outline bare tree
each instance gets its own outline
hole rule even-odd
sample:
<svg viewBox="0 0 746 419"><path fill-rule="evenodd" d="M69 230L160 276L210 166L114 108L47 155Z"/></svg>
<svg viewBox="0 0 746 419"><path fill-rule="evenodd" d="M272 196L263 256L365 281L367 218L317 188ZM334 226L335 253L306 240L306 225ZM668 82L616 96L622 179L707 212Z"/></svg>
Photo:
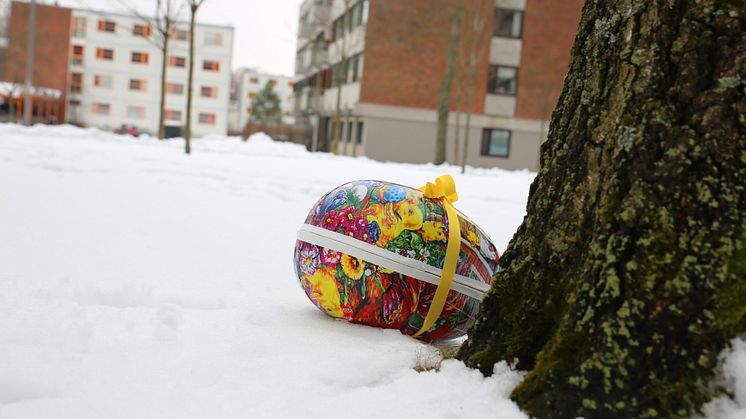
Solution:
<svg viewBox="0 0 746 419"><path fill-rule="evenodd" d="M451 96L452 84L455 72L458 44L464 7L464 0L458 0L451 18L451 27L447 57L446 62L446 70L440 86L438 101L438 112L435 157L434 164L441 164L445 162L446 152L446 143L448 116Z"/></svg>
<svg viewBox="0 0 746 419"><path fill-rule="evenodd" d="M191 154L191 129L193 86L194 60L194 40L196 13L205 0L188 0L188 4L190 11L189 54L188 82L187 93L186 116L186 123L184 132L185 144L185 150L186 154Z"/></svg>
<svg viewBox="0 0 746 419"><path fill-rule="evenodd" d="M169 41L175 30L175 24L184 6L182 2L177 8L177 0L157 0L155 14L153 18L142 14L136 9L123 0L119 0L119 3L140 20L147 24L155 33L154 37L145 37L148 41L160 50L162 56L161 69L158 133L158 138L163 139L165 136L165 130L164 126L165 118L165 97Z"/></svg>
<svg viewBox="0 0 746 419"><path fill-rule="evenodd" d="M470 132L470 127L474 96L474 92L477 72L479 68L479 57L485 52L485 48L490 44L484 39L489 33L487 26L487 18L483 13L490 2L483 0L478 0L475 5L471 10L471 36L465 44L461 56L465 72L464 77L466 110L466 121L464 129L464 136L463 151L461 154L461 173L465 173L465 167L468 154L468 148ZM468 60L464 57L468 53Z"/></svg>

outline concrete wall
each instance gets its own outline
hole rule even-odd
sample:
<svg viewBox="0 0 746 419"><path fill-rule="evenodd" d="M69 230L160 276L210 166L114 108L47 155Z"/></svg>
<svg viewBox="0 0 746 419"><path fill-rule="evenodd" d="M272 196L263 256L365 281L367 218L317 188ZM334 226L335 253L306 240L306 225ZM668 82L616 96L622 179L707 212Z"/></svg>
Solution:
<svg viewBox="0 0 746 419"><path fill-rule="evenodd" d="M365 133L361 151L364 155L377 160L417 163L428 163L433 161L434 157L436 130L436 113L432 111L417 109L366 104L362 104L355 109L364 125ZM481 167L499 167L511 170L523 169L538 170L539 145L543 141L541 124L536 121L473 115L471 121L467 151L467 165ZM511 137L508 157L485 156L481 155L483 131L486 127L511 130ZM455 161L455 138L456 116L451 112L449 119L446 153L446 160L452 164L460 164L460 158ZM464 151L464 139L465 115L461 115L459 123L460 129L459 156Z"/></svg>

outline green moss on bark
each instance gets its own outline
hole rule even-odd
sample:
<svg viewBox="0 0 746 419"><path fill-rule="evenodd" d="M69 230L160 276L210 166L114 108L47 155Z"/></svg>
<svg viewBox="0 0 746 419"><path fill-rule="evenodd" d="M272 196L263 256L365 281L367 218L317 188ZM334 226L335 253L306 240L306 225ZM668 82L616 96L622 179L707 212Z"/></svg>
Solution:
<svg viewBox="0 0 746 419"><path fill-rule="evenodd" d="M686 416L712 396L707 384L719 353L734 335L746 332L746 123L746 23L744 2L706 0L657 2L589 0L584 9L563 92L553 115L547 142L542 146L542 167L530 191L527 216L511 241L479 317L458 357L489 375L495 362L506 358L531 371L511 395L527 412L540 417L671 417Z"/></svg>

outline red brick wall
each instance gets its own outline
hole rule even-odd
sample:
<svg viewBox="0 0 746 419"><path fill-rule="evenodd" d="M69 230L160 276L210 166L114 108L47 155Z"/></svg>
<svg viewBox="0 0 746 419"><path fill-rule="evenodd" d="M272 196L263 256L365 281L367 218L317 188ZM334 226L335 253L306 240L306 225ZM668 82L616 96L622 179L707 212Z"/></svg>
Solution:
<svg viewBox="0 0 746 419"><path fill-rule="evenodd" d="M410 107L436 109L439 89L445 72L451 23L451 13L456 0L378 0L371 2L365 38L364 63L360 97L360 102ZM483 113L486 90L486 79L494 2L487 0L467 0L462 29L462 43L471 41L473 9L480 6L485 20L485 31L480 43L474 89L473 112ZM455 96L457 79L454 79L450 109L455 109Z"/></svg>
<svg viewBox="0 0 746 419"><path fill-rule="evenodd" d="M67 8L36 4L36 27L33 72L33 85L58 89L65 94L66 90L68 73L68 60L71 18L71 10ZM28 27L30 4L13 1L11 7L10 23L8 35L9 41L8 51L7 76L8 81L22 82L25 80Z"/></svg>
<svg viewBox="0 0 746 419"><path fill-rule="evenodd" d="M578 25L584 0L527 0L523 25L521 58L519 72L515 116L520 118L539 119L549 119L561 91L569 60L569 55Z"/></svg>

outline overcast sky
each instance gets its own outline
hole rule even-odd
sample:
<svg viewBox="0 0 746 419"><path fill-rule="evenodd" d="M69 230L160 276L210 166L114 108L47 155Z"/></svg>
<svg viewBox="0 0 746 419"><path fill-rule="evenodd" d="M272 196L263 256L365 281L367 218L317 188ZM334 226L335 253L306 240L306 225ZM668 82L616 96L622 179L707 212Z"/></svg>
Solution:
<svg viewBox="0 0 746 419"><path fill-rule="evenodd" d="M198 12L198 22L229 25L233 26L235 35L233 59L233 67L255 67L268 72L293 76L298 14L301 0L206 0ZM126 12L123 2L134 5L143 13L153 14L155 0L57 0L62 5L74 7ZM36 0L40 3L51 3L51 0ZM183 19L188 19L188 11L185 11Z"/></svg>

